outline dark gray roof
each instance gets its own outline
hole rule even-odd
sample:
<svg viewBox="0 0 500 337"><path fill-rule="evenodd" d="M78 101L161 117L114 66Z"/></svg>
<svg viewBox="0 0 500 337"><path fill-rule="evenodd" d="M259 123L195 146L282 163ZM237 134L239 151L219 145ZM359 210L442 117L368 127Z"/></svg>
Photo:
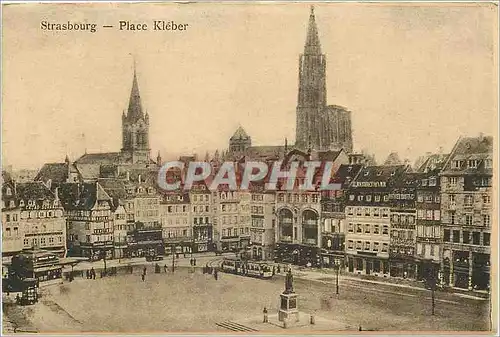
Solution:
<svg viewBox="0 0 500 337"><path fill-rule="evenodd" d="M68 163L47 163L46 165L45 163L36 176L34 180L39 181L48 182L50 179L52 183L62 183L67 181L69 172Z"/></svg>

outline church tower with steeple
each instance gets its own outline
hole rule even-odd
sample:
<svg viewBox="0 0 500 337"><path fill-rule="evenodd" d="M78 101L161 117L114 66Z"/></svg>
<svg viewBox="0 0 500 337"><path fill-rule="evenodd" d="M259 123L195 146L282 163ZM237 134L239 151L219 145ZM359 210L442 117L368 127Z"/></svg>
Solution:
<svg viewBox="0 0 500 337"><path fill-rule="evenodd" d="M306 41L303 54L300 55L299 66L299 88L298 92L296 141L295 145L303 149L307 147L311 146L317 149L321 146L319 132L315 132L320 127L319 122L319 118L326 105L326 57L321 51L321 47L313 7L311 7Z"/></svg>
<svg viewBox="0 0 500 337"><path fill-rule="evenodd" d="M296 140L295 147L305 151L309 149L320 150L338 150L343 149L347 152L352 152L351 112L341 106L333 105L327 105L326 72L326 56L322 52L313 6L311 8L304 51L299 60L299 77L298 100L296 111Z"/></svg>
<svg viewBox="0 0 500 337"><path fill-rule="evenodd" d="M144 114L141 101L136 70L134 63L134 73L132 86L127 113L124 110L122 117L122 147L121 151L124 156L134 164L139 163L149 164L150 160L149 133L149 116L147 112Z"/></svg>

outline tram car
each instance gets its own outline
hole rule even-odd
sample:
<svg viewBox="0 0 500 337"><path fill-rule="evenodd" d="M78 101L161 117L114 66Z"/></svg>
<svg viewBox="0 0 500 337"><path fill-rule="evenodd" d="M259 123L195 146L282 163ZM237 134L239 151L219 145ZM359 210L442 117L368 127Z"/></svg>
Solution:
<svg viewBox="0 0 500 337"><path fill-rule="evenodd" d="M227 273L231 273L239 275L266 279L273 277L272 271L272 267L267 264L263 262L245 261L235 258L224 258L221 265L223 271Z"/></svg>
<svg viewBox="0 0 500 337"><path fill-rule="evenodd" d="M240 274L241 274L242 261L240 259L232 258L224 258L221 265L223 271L227 273Z"/></svg>
<svg viewBox="0 0 500 337"><path fill-rule="evenodd" d="M273 276L272 273L272 266L271 268L268 264L261 262L254 262L248 261L244 266L245 271L245 275L248 276L260 278L270 278Z"/></svg>

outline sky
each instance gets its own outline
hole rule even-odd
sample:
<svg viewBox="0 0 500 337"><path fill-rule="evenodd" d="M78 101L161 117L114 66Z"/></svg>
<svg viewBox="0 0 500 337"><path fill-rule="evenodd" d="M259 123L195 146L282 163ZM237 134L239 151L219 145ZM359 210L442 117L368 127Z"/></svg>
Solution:
<svg viewBox="0 0 500 337"><path fill-rule="evenodd" d="M252 138L253 145L282 145L286 137L291 144L295 139L295 114L298 86L298 60L305 43L310 3L266 4L38 4L4 5L2 39L2 163L17 168L36 168L47 162L63 162L66 154L73 160L85 153L120 151L121 143L121 113L127 108L132 82L135 59L142 102L150 117L150 141L153 159L160 150L164 159L172 159L181 154L197 153L203 158L206 151L227 148L230 137L240 124ZM460 135L496 134L498 104L497 59L498 8L491 4L373 4L331 3L315 5L316 19L323 51L327 59L327 103L346 106L352 113L354 150L372 152L380 163L392 151L412 161L426 152L449 151ZM146 23L151 27L154 19L189 24L187 31L118 31L118 20ZM97 33L40 30L40 22L45 20L53 23L76 22L98 23ZM115 25L107 29L101 25Z"/></svg>

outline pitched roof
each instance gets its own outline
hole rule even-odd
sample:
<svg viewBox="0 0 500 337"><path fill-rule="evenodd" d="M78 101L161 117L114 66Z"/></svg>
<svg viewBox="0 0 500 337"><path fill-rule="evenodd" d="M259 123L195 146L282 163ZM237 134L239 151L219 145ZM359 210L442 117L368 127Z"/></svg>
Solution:
<svg viewBox="0 0 500 337"><path fill-rule="evenodd" d="M82 179L87 180L94 180L98 178L99 178L100 172L100 164L76 164L76 166L82 177Z"/></svg>
<svg viewBox="0 0 500 337"><path fill-rule="evenodd" d="M100 186L102 187L111 198L121 200L127 199L129 195L128 195L126 187L126 183L124 181L117 179L99 179L98 181Z"/></svg>
<svg viewBox="0 0 500 337"><path fill-rule="evenodd" d="M41 181L46 182L50 179L52 183L61 183L67 181L69 172L67 163L48 163L43 165L43 166L38 173L35 178L36 181Z"/></svg>
<svg viewBox="0 0 500 337"><path fill-rule="evenodd" d="M107 153L101 153L85 154L75 161L76 164L117 164L122 162L122 154L119 152L109 152Z"/></svg>
<svg viewBox="0 0 500 337"><path fill-rule="evenodd" d="M252 160L263 159L278 159L283 157L285 148L286 147L279 145L275 146L252 146L247 149L246 154L247 157Z"/></svg>
<svg viewBox="0 0 500 337"><path fill-rule="evenodd" d="M449 155L450 154L432 154L428 156L416 170L418 172L424 172L432 170L441 170L444 166Z"/></svg>
<svg viewBox="0 0 500 337"><path fill-rule="evenodd" d="M405 172L406 166L402 165L398 165L392 166L382 165L384 166L368 166L363 168L354 181L361 182L388 182L395 179L393 177L397 178L400 175Z"/></svg>
<svg viewBox="0 0 500 337"><path fill-rule="evenodd" d="M53 201L55 198L55 194L43 183L39 181L34 182L30 182L20 183L16 185L16 191L17 197L21 200L28 200L41 201L46 200Z"/></svg>
<svg viewBox="0 0 500 337"><path fill-rule="evenodd" d="M246 139L250 138L249 136L244 129L240 126L238 128L230 139L232 140L237 139Z"/></svg>
<svg viewBox="0 0 500 337"><path fill-rule="evenodd" d="M92 209L97 201L105 201L110 202L111 207L111 198L97 182L95 183L68 183L62 184L59 188L59 196L62 204L65 210L88 210Z"/></svg>
<svg viewBox="0 0 500 337"><path fill-rule="evenodd" d="M480 136L478 137L462 137L458 140L446 162L443 171L466 173L481 173L492 174L492 168L485 168L484 161L486 159L491 159L493 152L493 137L489 136ZM453 168L451 162L455 160L461 160L465 162L468 160L479 160L480 162L477 168L470 168L466 166L459 168Z"/></svg>
<svg viewBox="0 0 500 337"><path fill-rule="evenodd" d="M354 180L359 173L363 167L363 165L361 164L355 164L351 165L345 164L341 164L339 167L332 180L336 183L347 184L348 184L353 180Z"/></svg>

